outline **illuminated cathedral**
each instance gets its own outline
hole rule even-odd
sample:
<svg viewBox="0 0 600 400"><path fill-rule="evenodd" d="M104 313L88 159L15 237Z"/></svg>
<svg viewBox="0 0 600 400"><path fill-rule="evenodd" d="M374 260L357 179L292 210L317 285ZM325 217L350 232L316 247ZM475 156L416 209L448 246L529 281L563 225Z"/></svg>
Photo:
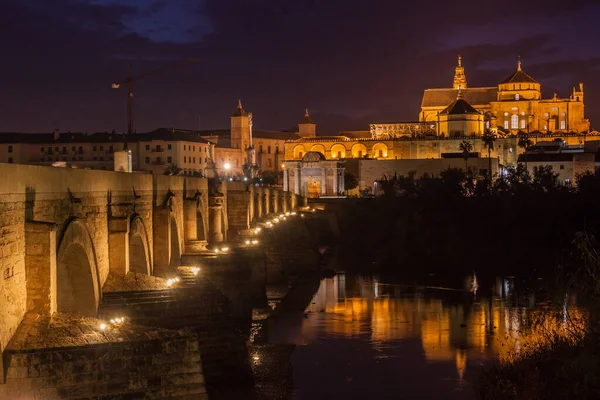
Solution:
<svg viewBox="0 0 600 400"><path fill-rule="evenodd" d="M552 98L542 98L541 84L522 70L521 60L518 61L516 71L496 86L470 88L467 83L467 77L459 55L452 88L426 89L422 99L419 120L423 122L431 122L440 123L444 116L444 110L460 96L464 100L482 115L485 129L489 129L503 133L516 133L520 132L530 133L536 131L546 134L555 132L572 133L581 133L589 131L590 121L584 117L584 96L583 83L579 83L578 88L573 88L570 97L558 97L556 92ZM440 126L440 132L452 136L452 132L443 132Z"/></svg>

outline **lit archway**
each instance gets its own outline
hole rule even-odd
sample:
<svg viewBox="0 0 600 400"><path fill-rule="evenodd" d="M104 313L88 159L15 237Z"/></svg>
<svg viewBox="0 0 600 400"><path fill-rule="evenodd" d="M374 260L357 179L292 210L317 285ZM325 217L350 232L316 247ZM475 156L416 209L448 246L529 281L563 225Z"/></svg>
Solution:
<svg viewBox="0 0 600 400"><path fill-rule="evenodd" d="M367 149L365 145L361 143L356 143L352 148L352 157L355 158L362 158L366 156L367 154Z"/></svg>
<svg viewBox="0 0 600 400"><path fill-rule="evenodd" d="M346 149L343 145L339 144L334 144L331 148L331 158L337 158L335 159L345 158L346 156Z"/></svg>
<svg viewBox="0 0 600 400"><path fill-rule="evenodd" d="M142 220L138 215L134 215L131 219L129 238L129 271L139 273L150 275L152 274L148 238L146 230Z"/></svg>
<svg viewBox="0 0 600 400"><path fill-rule="evenodd" d="M302 145L298 145L294 147L293 151L293 155L294 159L302 159L302 157L306 154L306 150L304 146Z"/></svg>
<svg viewBox="0 0 600 400"><path fill-rule="evenodd" d="M386 144L382 143L378 143L373 146L373 148L372 152L374 157L379 158L387 158L388 156L388 148Z"/></svg>
<svg viewBox="0 0 600 400"><path fill-rule="evenodd" d="M56 270L56 284L53 291L53 296L56 306L55 310L59 312L77 314L90 317L96 317L100 298L99 275L95 251L91 237L84 223L78 220L73 220L67 226L58 244Z"/></svg>
<svg viewBox="0 0 600 400"><path fill-rule="evenodd" d="M179 234L177 224L175 218L171 214L170 219L170 246L171 248L169 265L172 270L177 268L180 264L181 254Z"/></svg>
<svg viewBox="0 0 600 400"><path fill-rule="evenodd" d="M312 146L310 151L312 152L316 152L321 153L324 157L325 155L325 148L323 145L319 144L316 144Z"/></svg>

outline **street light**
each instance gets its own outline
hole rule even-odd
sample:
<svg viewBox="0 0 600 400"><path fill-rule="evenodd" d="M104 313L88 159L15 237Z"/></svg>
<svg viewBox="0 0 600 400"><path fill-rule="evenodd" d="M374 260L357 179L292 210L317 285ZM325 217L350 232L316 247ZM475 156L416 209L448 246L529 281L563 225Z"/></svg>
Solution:
<svg viewBox="0 0 600 400"><path fill-rule="evenodd" d="M225 174L227 178L228 176L229 178L229 172L231 168L231 164L230 163L226 163L224 164L224 168L226 172Z"/></svg>

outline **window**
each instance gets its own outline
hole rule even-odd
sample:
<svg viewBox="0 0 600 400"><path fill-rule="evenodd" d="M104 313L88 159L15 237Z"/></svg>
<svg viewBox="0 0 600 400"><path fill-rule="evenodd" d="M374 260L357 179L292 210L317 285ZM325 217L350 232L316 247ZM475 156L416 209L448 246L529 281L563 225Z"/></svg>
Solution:
<svg viewBox="0 0 600 400"><path fill-rule="evenodd" d="M145 146L146 150L150 150L150 145L148 144Z"/></svg>
<svg viewBox="0 0 600 400"><path fill-rule="evenodd" d="M13 147L14 146L10 145L8 147L8 153L12 153L13 151Z"/></svg>
<svg viewBox="0 0 600 400"><path fill-rule="evenodd" d="M515 94L515 100L518 100L516 101L520 100L520 96L517 92L517 94Z"/></svg>
<svg viewBox="0 0 600 400"><path fill-rule="evenodd" d="M272 167L272 160L270 159L268 159L267 167L268 165L268 167Z"/></svg>
<svg viewBox="0 0 600 400"><path fill-rule="evenodd" d="M93 151L97 151L97 146L93 146Z"/></svg>
<svg viewBox="0 0 600 400"><path fill-rule="evenodd" d="M43 147L41 147L41 152L44 152L45 148Z"/></svg>
<svg viewBox="0 0 600 400"><path fill-rule="evenodd" d="M183 161L184 159L184 163L188 162L187 161L187 157L185 155Z"/></svg>
<svg viewBox="0 0 600 400"><path fill-rule="evenodd" d="M150 158L149 157L145 157L145 164L149 164L150 162Z"/></svg>
<svg viewBox="0 0 600 400"><path fill-rule="evenodd" d="M514 114L511 117L511 129L518 129L518 121L519 123L518 115Z"/></svg>
<svg viewBox="0 0 600 400"><path fill-rule="evenodd" d="M168 150L171 150L172 149L172 145L170 144L168 144L167 147Z"/></svg>
<svg viewBox="0 0 600 400"><path fill-rule="evenodd" d="M187 147L184 143L183 149L186 150L187 148Z"/></svg>
<svg viewBox="0 0 600 400"><path fill-rule="evenodd" d="M490 123L491 122L487 121L485 123L485 128L488 129L490 128Z"/></svg>
<svg viewBox="0 0 600 400"><path fill-rule="evenodd" d="M99 149L101 151L103 151L103 146L100 146Z"/></svg>
<svg viewBox="0 0 600 400"><path fill-rule="evenodd" d="M156 162L157 164L161 164L162 162L160 155L159 157L156 157Z"/></svg>
<svg viewBox="0 0 600 400"><path fill-rule="evenodd" d="M196 146L193 146L193 150L195 153L196 149Z"/></svg>
<svg viewBox="0 0 600 400"><path fill-rule="evenodd" d="M560 129L562 130L566 130L566 122L565 120L561 120L560 123Z"/></svg>
<svg viewBox="0 0 600 400"><path fill-rule="evenodd" d="M279 146L275 146L275 153L278 154L279 152Z"/></svg>
<svg viewBox="0 0 600 400"><path fill-rule="evenodd" d="M111 146L109 146L109 150L111 153L114 152L114 148L111 144Z"/></svg>
<svg viewBox="0 0 600 400"><path fill-rule="evenodd" d="M156 145L156 151L159 152L161 151L161 146L160 145Z"/></svg>
<svg viewBox="0 0 600 400"><path fill-rule="evenodd" d="M521 119L520 124L521 122L521 129L525 129L526 127L526 123L525 119Z"/></svg>
<svg viewBox="0 0 600 400"><path fill-rule="evenodd" d="M263 146L262 145L263 144L259 145L259 153L262 153L263 151Z"/></svg>
<svg viewBox="0 0 600 400"><path fill-rule="evenodd" d="M76 148L74 145L72 148L73 153L74 152L76 152Z"/></svg>
<svg viewBox="0 0 600 400"><path fill-rule="evenodd" d="M562 170L564 170L564 165L560 165L559 169Z"/></svg>
<svg viewBox="0 0 600 400"><path fill-rule="evenodd" d="M13 163L13 158L11 157L8 158L8 163Z"/></svg>
<svg viewBox="0 0 600 400"><path fill-rule="evenodd" d="M565 184L568 184L566 185L570 184L570 179L569 178L565 178Z"/></svg>
<svg viewBox="0 0 600 400"><path fill-rule="evenodd" d="M204 147L204 151L206 154L207 150L207 147Z"/></svg>
<svg viewBox="0 0 600 400"><path fill-rule="evenodd" d="M79 154L83 154L83 147L81 146L79 146L78 150Z"/></svg>
<svg viewBox="0 0 600 400"><path fill-rule="evenodd" d="M193 163L195 164L196 160L195 161L195 157L193 157L192 162Z"/></svg>
<svg viewBox="0 0 600 400"><path fill-rule="evenodd" d="M172 163L172 157L170 156L167 157L167 162L170 163Z"/></svg>
<svg viewBox="0 0 600 400"><path fill-rule="evenodd" d="M271 146L268 146L267 149L268 154L271 154Z"/></svg>
<svg viewBox="0 0 600 400"><path fill-rule="evenodd" d="M509 124L508 120L505 120L504 123L504 129L509 129Z"/></svg>

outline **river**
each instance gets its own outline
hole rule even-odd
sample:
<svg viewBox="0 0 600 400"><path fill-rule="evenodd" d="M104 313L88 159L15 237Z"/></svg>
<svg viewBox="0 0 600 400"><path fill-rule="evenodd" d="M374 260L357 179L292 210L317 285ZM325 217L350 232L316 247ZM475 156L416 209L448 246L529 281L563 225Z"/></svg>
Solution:
<svg viewBox="0 0 600 400"><path fill-rule="evenodd" d="M523 329L536 315L548 313L548 309L534 301L532 297L517 300L513 294L510 280L499 280L498 296L479 297L471 293L441 288L419 288L379 282L376 277L357 277L342 274L322 281L309 306L303 314L288 314L269 323L269 343L293 344L297 346L292 354L294 390L296 400L341 399L468 399L474 397L474 382L482 366L498 358L509 357L535 336Z"/></svg>

